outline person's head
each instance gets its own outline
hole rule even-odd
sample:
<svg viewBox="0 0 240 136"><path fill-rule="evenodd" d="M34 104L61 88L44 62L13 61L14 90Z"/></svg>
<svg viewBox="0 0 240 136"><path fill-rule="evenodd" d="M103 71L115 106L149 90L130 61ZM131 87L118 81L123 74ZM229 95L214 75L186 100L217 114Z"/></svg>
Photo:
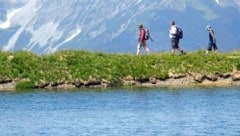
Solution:
<svg viewBox="0 0 240 136"><path fill-rule="evenodd" d="M170 23L170 27L171 26L175 25L175 21L172 20Z"/></svg>
<svg viewBox="0 0 240 136"><path fill-rule="evenodd" d="M144 27L143 26L142 24L138 24L138 28L140 29Z"/></svg>
<svg viewBox="0 0 240 136"><path fill-rule="evenodd" d="M207 25L205 29L208 31L210 31L212 29L210 25Z"/></svg>

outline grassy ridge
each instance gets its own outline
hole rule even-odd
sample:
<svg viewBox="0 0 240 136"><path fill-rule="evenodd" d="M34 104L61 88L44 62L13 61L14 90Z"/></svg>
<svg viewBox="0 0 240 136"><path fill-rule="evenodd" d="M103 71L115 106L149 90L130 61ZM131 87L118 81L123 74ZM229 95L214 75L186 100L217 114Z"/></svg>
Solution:
<svg viewBox="0 0 240 136"><path fill-rule="evenodd" d="M218 72L224 73L236 70L240 70L240 52L220 53L222 54L211 53L206 56L204 51L198 51L193 53L189 53L185 55L179 55L173 56L169 53L158 53L147 55L137 56L133 54L111 54L95 52L77 51L63 51L48 55L37 55L30 52L22 51L16 52L0 52L0 78L2 79L7 78L27 81L28 85L42 80L50 82L53 81L57 81L63 79L70 81L77 79L87 80L92 78L109 80L107 81L119 80L128 76L138 78L153 77L163 79L167 77L169 73L177 74L178 73L187 73L191 72L193 73L210 74Z"/></svg>

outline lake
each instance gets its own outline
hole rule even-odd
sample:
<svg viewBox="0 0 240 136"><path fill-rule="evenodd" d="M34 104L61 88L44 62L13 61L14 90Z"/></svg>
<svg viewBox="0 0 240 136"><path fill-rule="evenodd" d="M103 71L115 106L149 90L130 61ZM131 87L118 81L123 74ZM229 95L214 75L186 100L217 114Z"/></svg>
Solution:
<svg viewBox="0 0 240 136"><path fill-rule="evenodd" d="M240 88L212 88L208 89L175 89L177 90L161 89L129 90L122 89L102 90L47 91L17 92L0 92L0 136L17 135L25 135L29 136L44 135L62 136L62 135L105 136L143 136L174 135L178 136L207 135L225 135L229 136L234 135L240 135Z"/></svg>

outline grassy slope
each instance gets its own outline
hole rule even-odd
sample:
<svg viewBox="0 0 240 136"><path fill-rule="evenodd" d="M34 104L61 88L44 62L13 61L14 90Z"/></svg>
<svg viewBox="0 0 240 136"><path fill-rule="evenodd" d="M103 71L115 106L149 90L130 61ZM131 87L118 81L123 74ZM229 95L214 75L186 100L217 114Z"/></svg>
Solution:
<svg viewBox="0 0 240 136"><path fill-rule="evenodd" d="M75 79L80 79L87 80L91 78L111 80L118 80L128 76L139 78L150 77L163 78L163 79L167 77L168 73L185 73L189 72L205 74L209 74L217 72L225 73L240 69L240 52L234 52L218 54L212 53L206 56L204 51L200 51L192 53L188 53L187 55L179 55L173 56L169 53L159 53L139 56L127 54L111 54L94 52L76 51L63 51L48 55L39 56L30 52L21 51L17 52L0 52L0 78L21 79L19 80L26 79L32 83L40 80L51 81L56 81L60 79L71 81Z"/></svg>

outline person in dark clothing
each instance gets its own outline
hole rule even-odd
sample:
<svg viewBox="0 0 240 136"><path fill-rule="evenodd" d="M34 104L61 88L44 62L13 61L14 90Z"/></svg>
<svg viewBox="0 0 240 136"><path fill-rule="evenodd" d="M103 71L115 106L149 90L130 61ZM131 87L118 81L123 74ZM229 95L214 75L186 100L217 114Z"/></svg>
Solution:
<svg viewBox="0 0 240 136"><path fill-rule="evenodd" d="M206 55L210 52L208 51L212 51L212 49L217 52L218 52L218 48L216 44L216 39L215 34L211 26L209 24L208 26L207 24L206 29L209 33L209 40L208 49L207 47Z"/></svg>

